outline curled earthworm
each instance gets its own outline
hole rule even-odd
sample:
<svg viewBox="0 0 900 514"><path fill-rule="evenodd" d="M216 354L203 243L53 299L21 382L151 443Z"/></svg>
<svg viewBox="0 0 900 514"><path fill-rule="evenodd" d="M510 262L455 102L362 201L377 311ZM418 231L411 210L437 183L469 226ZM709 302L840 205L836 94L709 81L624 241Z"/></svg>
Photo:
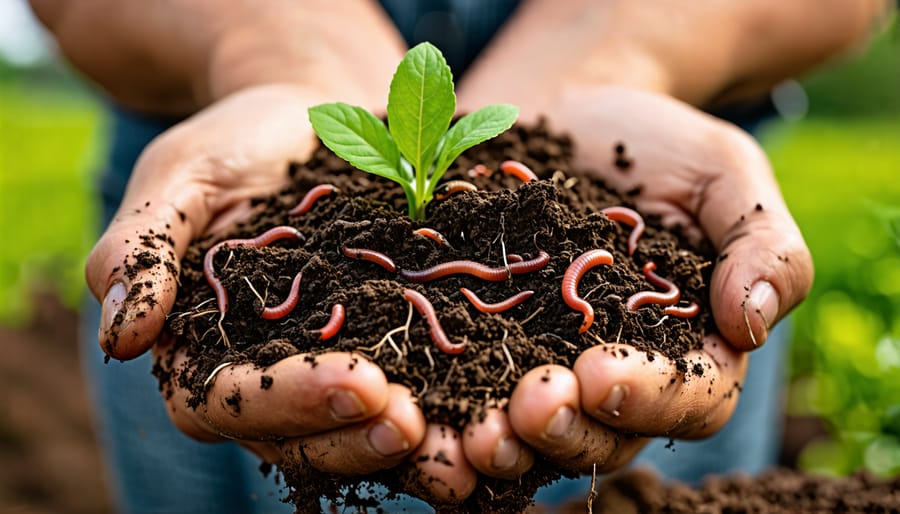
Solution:
<svg viewBox="0 0 900 514"><path fill-rule="evenodd" d="M465 191L477 191L477 187L471 183L461 180L452 180L439 185L434 192L434 200L443 200L454 194Z"/></svg>
<svg viewBox="0 0 900 514"><path fill-rule="evenodd" d="M612 265L614 261L613 257L607 250L595 249L583 253L570 264L565 273L562 282L562 293L564 301L568 306L584 315L584 320L578 332L583 333L588 330L594 319L594 309L589 303L578 296L578 283L588 270L599 265Z"/></svg>
<svg viewBox="0 0 900 514"><path fill-rule="evenodd" d="M628 238L628 247L629 255L633 255L637 247L637 242L644 232L645 224L641 215L632 209L620 206L604 208L600 211L610 219L615 221L624 223L634 228Z"/></svg>
<svg viewBox="0 0 900 514"><path fill-rule="evenodd" d="M483 176L487 177L492 175L492 170L483 164L479 163L467 172L468 176L474 178L479 176Z"/></svg>
<svg viewBox="0 0 900 514"><path fill-rule="evenodd" d="M252 239L234 239L222 241L211 247L205 254L203 268L205 278L215 292L221 321L229 307L229 300L227 292L219 279L215 276L214 257L222 247L233 248L243 245L258 248L266 246L277 240L288 239L302 241L306 238L295 228L287 226L277 226Z"/></svg>
<svg viewBox="0 0 900 514"><path fill-rule="evenodd" d="M690 302L690 304L686 306L676 306L674 305L666 307L663 310L664 314L684 318L691 318L697 316L700 311L700 306L694 302Z"/></svg>
<svg viewBox="0 0 900 514"><path fill-rule="evenodd" d="M535 258L530 260L510 263L508 267L492 267L469 260L461 260L442 263L420 271L401 270L400 273L403 278L413 283L423 283L454 274L468 274L487 281L497 282L505 280L511 275L524 274L543 268L549 262L550 256L542 249Z"/></svg>
<svg viewBox="0 0 900 514"><path fill-rule="evenodd" d="M293 310L298 302L299 298L299 289L302 276L302 272L298 272L293 281L287 298L279 305L272 307L264 307L261 315L262 319L273 320L279 319L285 316Z"/></svg>
<svg viewBox="0 0 900 514"><path fill-rule="evenodd" d="M480 299L473 291L463 287L459 289L473 305L478 310L484 313L493 314L503 312L523 302L533 296L534 291L529 290L520 292L500 302L489 304Z"/></svg>
<svg viewBox="0 0 900 514"><path fill-rule="evenodd" d="M324 196L339 192L338 188L330 184L321 184L308 191L297 205L288 212L290 216L302 215L310 211L317 200Z"/></svg>
<svg viewBox="0 0 900 514"><path fill-rule="evenodd" d="M435 241L439 244L449 246L447 239L439 232L433 229L429 228L420 228L413 231L416 234L422 236L427 237Z"/></svg>
<svg viewBox="0 0 900 514"><path fill-rule="evenodd" d="M537 180L537 177L532 170L522 163L514 160L506 160L499 165L500 169L505 173L514 176L524 182L528 182L533 180Z"/></svg>
<svg viewBox="0 0 900 514"><path fill-rule="evenodd" d="M345 256L352 259L369 261L379 265L389 272L396 272L396 266L392 259L383 253L367 249L343 247L342 251Z"/></svg>
<svg viewBox="0 0 900 514"><path fill-rule="evenodd" d="M336 335L342 327L345 317L345 309L342 304L337 303L332 308L331 316L325 326L322 327L319 339L323 341L327 340Z"/></svg>
<svg viewBox="0 0 900 514"><path fill-rule="evenodd" d="M629 297L626 301L626 307L629 311L633 311L646 304L656 304L664 306L671 306L677 303L680 298L680 290L674 283L660 276L655 273L656 265L654 262L650 261L643 266L643 272L648 281L658 287L666 288L665 292L649 291L641 291Z"/></svg>
<svg viewBox="0 0 900 514"><path fill-rule="evenodd" d="M429 326L430 337L437 348L448 354L458 354L464 351L465 347L465 343L451 343L439 322L433 306L429 300L417 291L410 289L404 289L404 298L413 305L420 314L425 319Z"/></svg>

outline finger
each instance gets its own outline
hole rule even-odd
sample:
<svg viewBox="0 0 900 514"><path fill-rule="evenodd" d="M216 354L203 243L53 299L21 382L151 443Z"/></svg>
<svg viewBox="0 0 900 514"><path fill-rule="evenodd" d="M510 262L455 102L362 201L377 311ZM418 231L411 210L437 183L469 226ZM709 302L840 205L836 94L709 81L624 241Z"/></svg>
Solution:
<svg viewBox="0 0 900 514"><path fill-rule="evenodd" d="M573 370L581 387L581 404L585 412L617 430L655 437L702 438L718 431L729 419L737 403L748 360L747 354L734 349L715 336L706 337L702 350L691 351L684 357L688 371L682 374L674 361L656 353L651 361L645 353L628 346L612 344L594 347L582 353L576 361Z"/></svg>
<svg viewBox="0 0 900 514"><path fill-rule="evenodd" d="M727 150L723 155L731 169L709 180L701 191L697 200L699 220L719 252L719 259L713 274L711 286L711 304L719 330L728 342L741 350L752 350L764 343L772 326L806 297L812 285L813 269L810 253L797 226L784 203L765 155L750 136L733 130L719 140Z"/></svg>
<svg viewBox="0 0 900 514"><path fill-rule="evenodd" d="M462 502L471 494L477 484L477 473L465 456L461 437L456 431L448 426L431 424L426 428L426 436L422 443L408 459L414 465L409 483L413 493L426 500L441 504L454 504Z"/></svg>
<svg viewBox="0 0 900 514"><path fill-rule="evenodd" d="M389 395L387 380L379 367L356 356L343 353L329 353L316 356L313 363L302 354L289 357L267 368L258 368L251 364L227 366L221 369L210 379L205 403L193 409L186 404L192 392L178 385L178 377L174 376L168 386L167 409L175 425L188 435L202 441L213 441L225 438L252 439L268 439L302 436L347 425L381 413L388 403ZM178 373L193 372L184 368L187 359L184 350L178 350L172 359L171 369ZM156 361L164 364L169 357L163 356Z"/></svg>
<svg viewBox="0 0 900 514"><path fill-rule="evenodd" d="M466 458L477 470L489 476L506 479L513 479L519 477L533 465L534 459L533 451L519 439L512 429L506 412L500 409L491 409L485 414L484 419L470 423L463 431L463 447Z"/></svg>
<svg viewBox="0 0 900 514"><path fill-rule="evenodd" d="M556 365L547 365L533 369L524 375L514 390L509 402L508 413L510 424L517 435L541 454L562 467L583 472L590 472L595 464L605 471L607 465L614 466L635 453L644 443L633 438L621 435L582 413L581 404L581 391L575 374L567 368Z"/></svg>
<svg viewBox="0 0 900 514"><path fill-rule="evenodd" d="M380 414L370 420L344 428L286 441L281 448L285 458L307 463L319 471L342 474L367 474L397 465L424 439L426 426L424 417L409 389L397 384L390 384L388 405Z"/></svg>

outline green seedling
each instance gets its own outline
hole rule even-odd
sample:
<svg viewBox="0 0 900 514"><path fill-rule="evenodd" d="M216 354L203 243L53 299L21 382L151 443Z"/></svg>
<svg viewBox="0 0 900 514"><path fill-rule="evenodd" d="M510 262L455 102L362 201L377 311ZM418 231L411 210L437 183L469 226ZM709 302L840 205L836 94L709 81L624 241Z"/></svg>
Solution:
<svg viewBox="0 0 900 514"><path fill-rule="evenodd" d="M506 104L489 105L462 117L450 128L451 121L456 109L456 99L451 71L440 51L430 43L421 43L408 51L398 67L391 82L387 108L388 127L377 117L363 108L342 103L323 104L309 108L309 118L315 132L329 149L358 169L389 179L401 185L407 198L410 219L425 219L426 206L432 200L435 187L454 160L465 150L494 137L510 128L517 118L519 108Z"/></svg>

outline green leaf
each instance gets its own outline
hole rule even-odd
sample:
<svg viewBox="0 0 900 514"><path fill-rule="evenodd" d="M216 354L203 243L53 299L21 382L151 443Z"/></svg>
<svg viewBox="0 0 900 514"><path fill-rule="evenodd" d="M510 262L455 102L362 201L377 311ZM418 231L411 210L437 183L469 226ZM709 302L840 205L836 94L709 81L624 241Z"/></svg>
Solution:
<svg viewBox="0 0 900 514"><path fill-rule="evenodd" d="M314 130L324 144L336 154L357 168L403 184L410 181L412 177L405 177L402 173L398 149L383 122L365 109L343 103L334 103L315 106L308 109L309 118Z"/></svg>
<svg viewBox="0 0 900 514"><path fill-rule="evenodd" d="M498 104L484 107L459 119L443 138L440 145L435 167L430 180L430 190L456 158L465 150L494 137L509 129L517 118L519 111L517 107L507 104Z"/></svg>
<svg viewBox="0 0 900 514"><path fill-rule="evenodd" d="M417 176L417 192L422 190L438 144L448 128L456 107L451 71L440 51L429 43L421 43L407 52L394 74L390 87L387 110L389 128L400 152L415 168Z"/></svg>

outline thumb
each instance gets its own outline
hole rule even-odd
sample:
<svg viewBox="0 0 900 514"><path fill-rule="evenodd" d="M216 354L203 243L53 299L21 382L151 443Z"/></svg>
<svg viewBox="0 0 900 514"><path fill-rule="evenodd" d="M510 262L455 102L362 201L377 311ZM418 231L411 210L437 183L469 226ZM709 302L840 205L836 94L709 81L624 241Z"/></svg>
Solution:
<svg viewBox="0 0 900 514"><path fill-rule="evenodd" d="M719 253L718 263L713 271L711 289L711 304L718 328L727 341L739 350L750 350L763 345L772 326L806 297L812 285L813 267L809 251L797 226L784 203L765 154L749 136L740 133L730 139L731 171L722 173L708 182L700 200L699 215L700 221Z"/></svg>

